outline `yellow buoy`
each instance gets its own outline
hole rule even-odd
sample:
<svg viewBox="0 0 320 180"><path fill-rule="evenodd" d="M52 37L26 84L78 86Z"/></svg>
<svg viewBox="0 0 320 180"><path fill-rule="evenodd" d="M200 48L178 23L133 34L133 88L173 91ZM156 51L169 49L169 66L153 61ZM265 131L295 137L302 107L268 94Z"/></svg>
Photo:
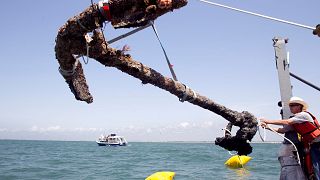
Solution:
<svg viewBox="0 0 320 180"><path fill-rule="evenodd" d="M247 163L251 160L251 157L243 155L239 156L240 155L235 155L233 156L226 161L225 164L226 165L232 168L241 168Z"/></svg>
<svg viewBox="0 0 320 180"><path fill-rule="evenodd" d="M165 171L167 172L157 172L151 175L144 180L173 180L175 175L175 172L171 172Z"/></svg>

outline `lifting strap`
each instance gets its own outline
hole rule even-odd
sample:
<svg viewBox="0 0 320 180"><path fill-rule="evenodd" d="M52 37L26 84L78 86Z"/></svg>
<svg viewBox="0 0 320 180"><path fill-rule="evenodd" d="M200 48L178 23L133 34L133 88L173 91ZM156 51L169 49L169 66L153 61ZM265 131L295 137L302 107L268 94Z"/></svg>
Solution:
<svg viewBox="0 0 320 180"><path fill-rule="evenodd" d="M168 65L172 76L175 81L179 81L178 80L175 73L173 69L173 66L170 62L166 52L164 48L157 32L156 28L154 24L155 23L151 21L151 24L157 38L159 42L164 54Z"/></svg>

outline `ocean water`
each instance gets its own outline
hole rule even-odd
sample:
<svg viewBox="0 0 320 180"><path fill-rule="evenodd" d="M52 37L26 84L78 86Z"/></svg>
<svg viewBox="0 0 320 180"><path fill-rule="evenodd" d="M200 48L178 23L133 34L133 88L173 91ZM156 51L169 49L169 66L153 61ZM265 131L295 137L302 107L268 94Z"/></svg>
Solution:
<svg viewBox="0 0 320 180"><path fill-rule="evenodd" d="M175 180L200 180L223 179L231 180L236 179L255 179L268 180L279 179L280 167L277 158L277 154L280 144L252 144L254 152L249 155L253 158L244 168L236 169L232 169L225 166L224 162L232 156L225 150L211 143L159 143L129 142L129 145L124 147L100 147L94 142L41 141L0 140L0 179L88 179L125 180L143 180L150 175L158 171L172 171L176 172Z"/></svg>

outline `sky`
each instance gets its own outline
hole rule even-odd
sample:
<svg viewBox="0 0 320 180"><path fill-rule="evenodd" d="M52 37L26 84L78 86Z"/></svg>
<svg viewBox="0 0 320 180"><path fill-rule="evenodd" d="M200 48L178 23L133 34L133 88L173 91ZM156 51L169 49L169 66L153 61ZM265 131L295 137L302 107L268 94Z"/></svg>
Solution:
<svg viewBox="0 0 320 180"><path fill-rule="evenodd" d="M0 6L1 24L0 32L1 36L0 46L1 52L0 81L0 139L68 140L79 140L94 141L102 134L116 133L125 136L128 142L139 141L213 141L224 134L222 130L228 122L223 118L209 111L186 102L182 103L173 95L152 85L142 85L140 81L114 68L106 68L93 59L86 65L82 62L87 81L95 101L90 105L76 100L58 71L58 63L55 57L54 46L58 29L71 17L78 14L90 5L90 0L46 1L35 0L28 3L18 0L16 1L2 1ZM190 0L187 6L158 18L155 22L158 32L179 80L197 92L233 110L250 112L259 118L280 119L278 103L280 99L280 93L272 41L275 36L289 38L289 42L286 46L290 54L290 71L319 86L320 64L320 38L313 35L311 30L265 19L206 4L195 0ZM250 11L311 26L320 24L318 9L320 1L315 0L304 1L280 0L216 0L215 2ZM148 28L113 44L112 47L119 49L128 44L131 49L130 53L134 59L170 77L170 73L163 54L152 28ZM320 118L320 93L292 78L293 96L299 96L309 103L311 112ZM132 29L115 29L108 23L105 29L106 39L112 39ZM267 141L277 141L282 140L275 133L267 132ZM261 141L256 134L254 141Z"/></svg>

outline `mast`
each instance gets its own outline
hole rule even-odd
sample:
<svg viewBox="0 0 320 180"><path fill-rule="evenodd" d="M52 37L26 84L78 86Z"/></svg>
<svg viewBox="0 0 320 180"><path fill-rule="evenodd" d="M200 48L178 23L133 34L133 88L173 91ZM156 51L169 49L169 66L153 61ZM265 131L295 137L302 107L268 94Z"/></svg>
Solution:
<svg viewBox="0 0 320 180"><path fill-rule="evenodd" d="M276 67L277 69L279 82L281 99L282 109L282 119L288 119L292 114L290 111L288 102L292 96L292 88L290 78L289 65L289 61L287 57L286 44L289 40L278 37L275 37L273 40L274 44L273 44L275 51Z"/></svg>
<svg viewBox="0 0 320 180"><path fill-rule="evenodd" d="M280 88L281 102L282 109L281 110L282 119L288 119L292 114L289 107L289 101L292 96L292 88L290 80L289 63L285 44L288 43L288 39L284 39L276 36L273 40L274 44L273 44L275 51L276 67L278 72L278 76ZM291 179L296 180L305 179L303 171L300 165L295 157L295 151L298 149L295 149L299 142L297 133L292 131L285 133L285 137L292 141L295 145L295 146L286 140L281 144L278 155L278 159L281 166L280 179ZM289 167L290 169L289 171L282 167ZM296 153L301 154L297 152Z"/></svg>

